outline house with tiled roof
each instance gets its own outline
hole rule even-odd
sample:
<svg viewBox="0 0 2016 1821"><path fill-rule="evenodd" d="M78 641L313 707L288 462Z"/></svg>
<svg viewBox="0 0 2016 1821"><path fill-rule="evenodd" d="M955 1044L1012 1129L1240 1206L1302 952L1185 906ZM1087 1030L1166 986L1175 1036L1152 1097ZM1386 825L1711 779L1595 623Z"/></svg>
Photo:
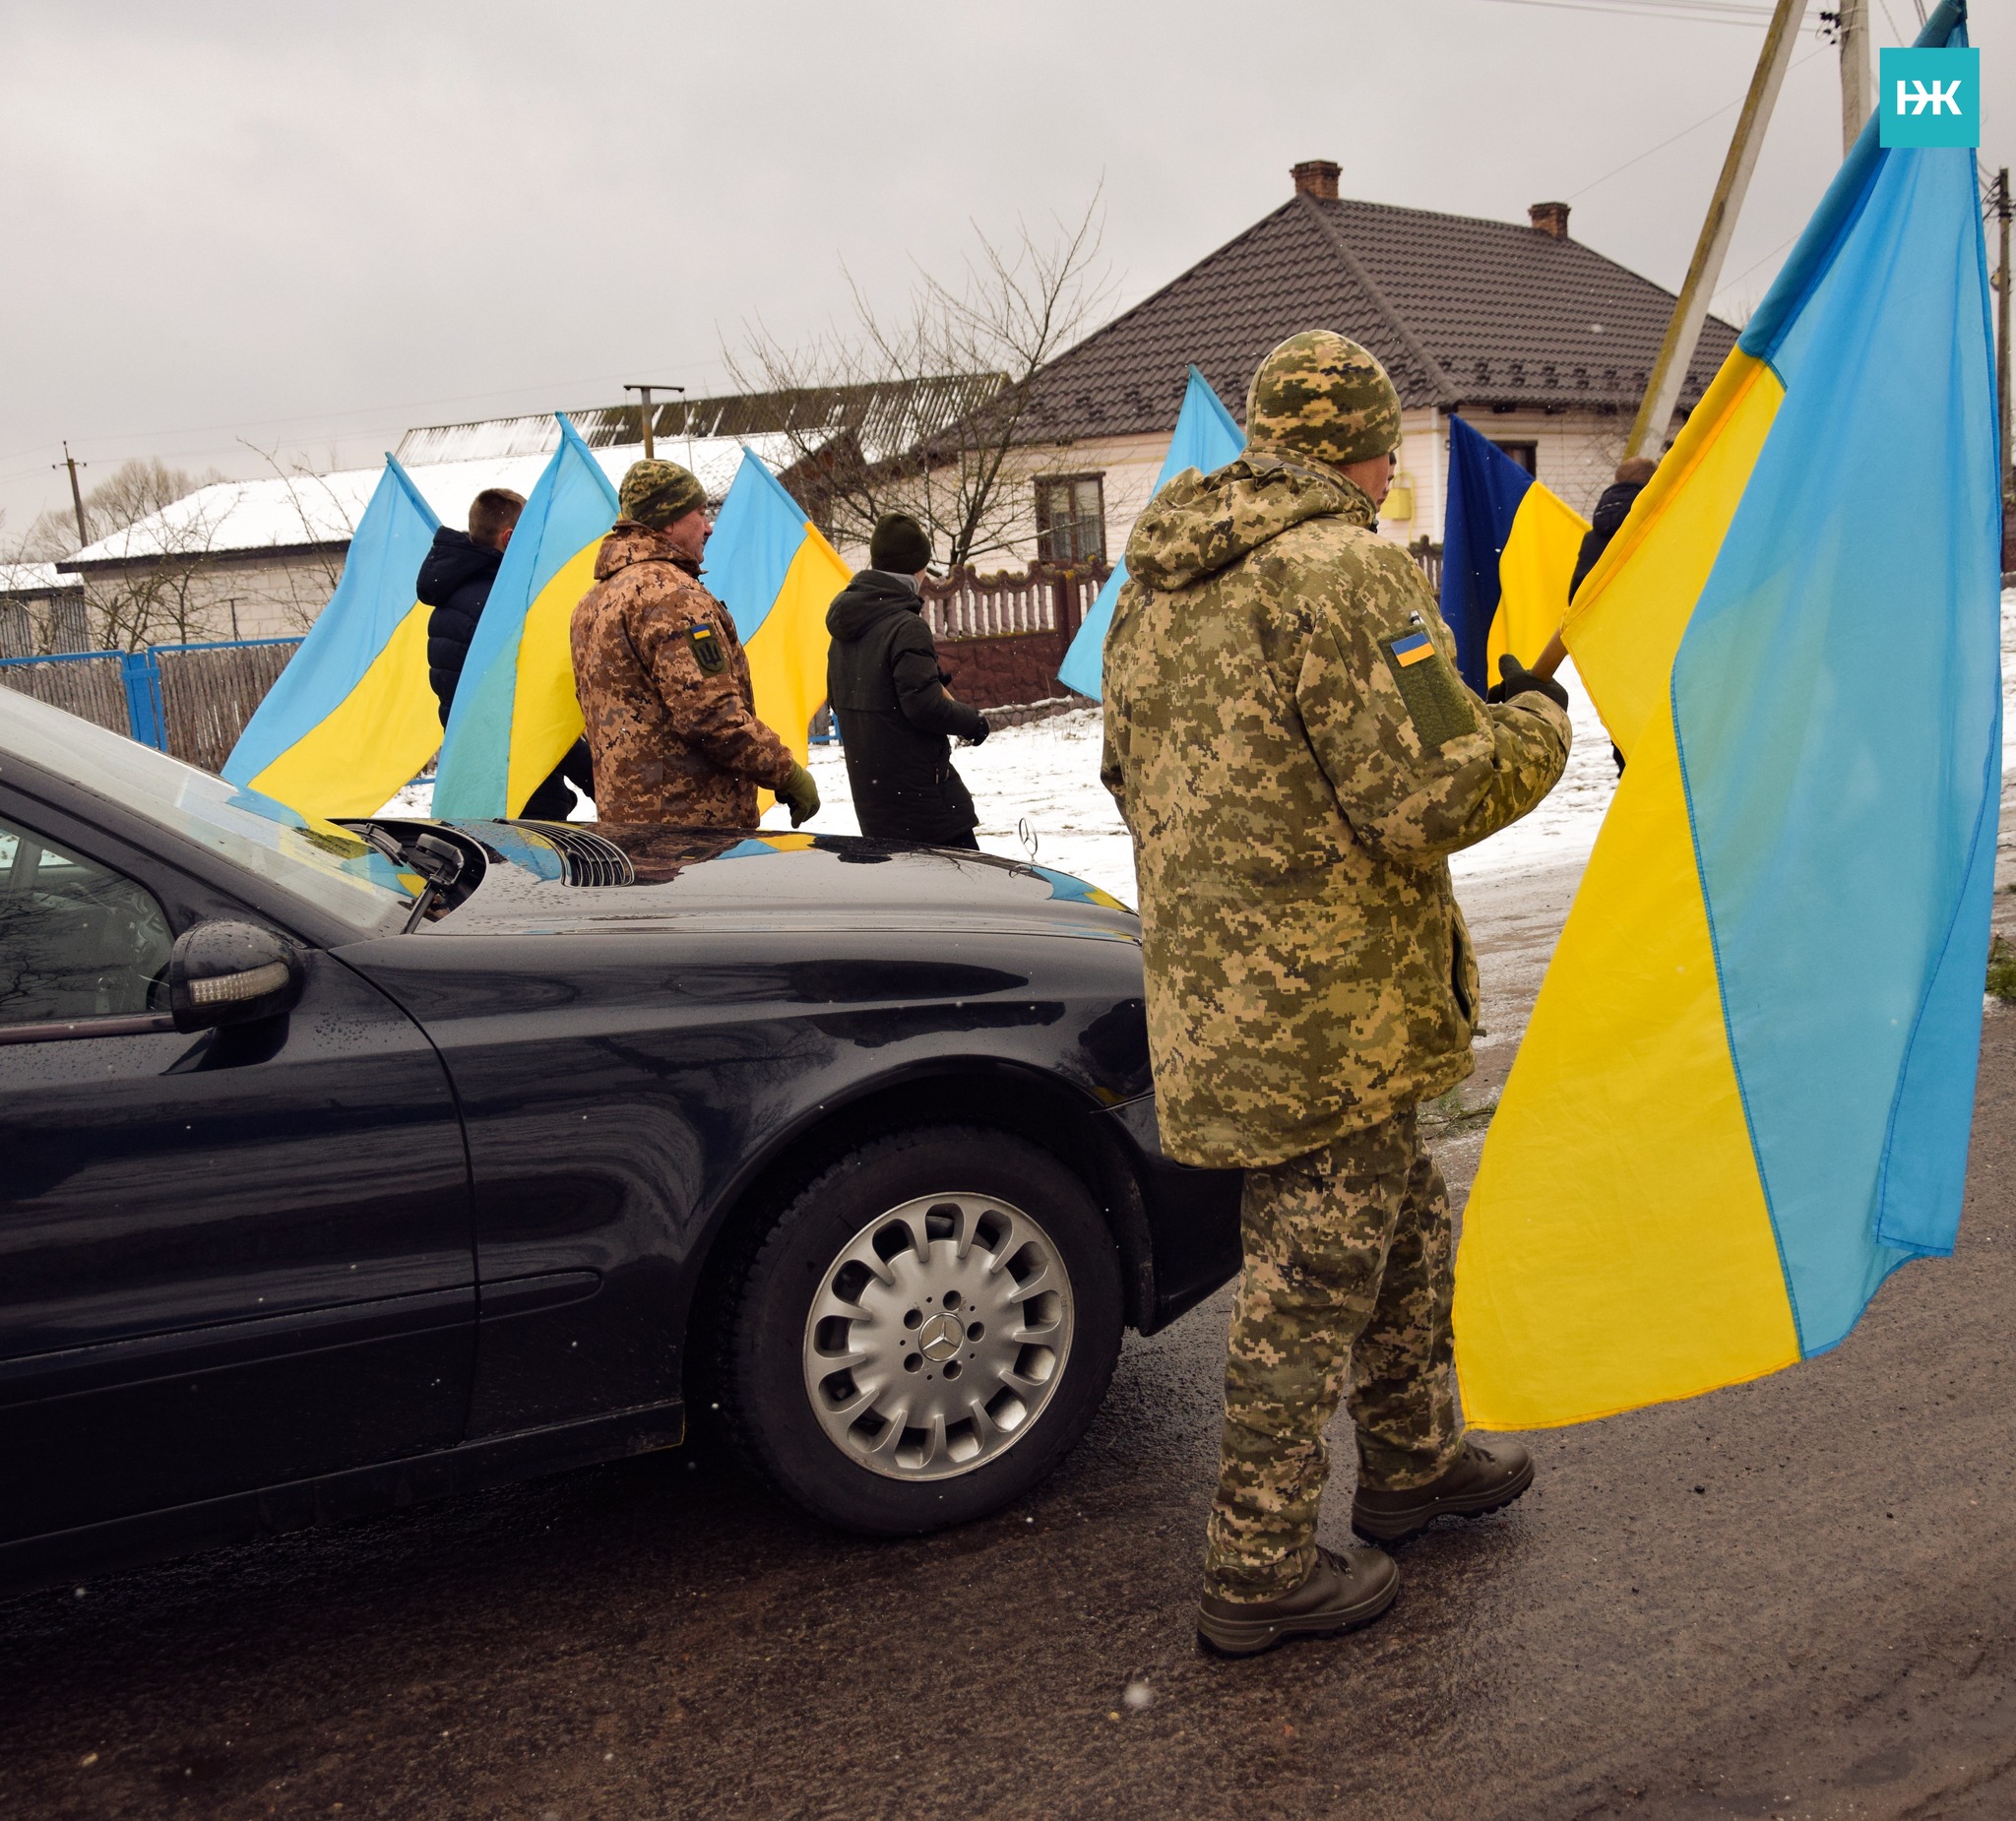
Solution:
<svg viewBox="0 0 2016 1821"><path fill-rule="evenodd" d="M1246 388L1261 357L1282 340L1305 328L1333 328L1371 348L1393 376L1404 406L1400 473L1381 530L1402 541L1441 537L1449 415L1460 413L1581 512L1589 512L1619 458L1674 302L1673 294L1569 236L1567 204L1535 204L1526 225L1341 198L1338 164L1317 158L1293 166L1292 197L1252 226L1057 358L1036 378L1024 457L1035 508L1030 554L1059 560L1117 556L1160 471L1191 363L1197 365L1234 416L1243 420ZM1732 325L1710 316L1681 394L1674 429L1698 401L1738 335Z"/></svg>

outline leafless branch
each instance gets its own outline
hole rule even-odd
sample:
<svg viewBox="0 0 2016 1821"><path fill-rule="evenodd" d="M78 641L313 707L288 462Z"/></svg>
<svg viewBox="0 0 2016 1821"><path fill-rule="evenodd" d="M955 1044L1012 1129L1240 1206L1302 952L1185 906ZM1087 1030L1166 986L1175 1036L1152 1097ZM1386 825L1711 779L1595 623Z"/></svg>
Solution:
<svg viewBox="0 0 2016 1821"><path fill-rule="evenodd" d="M953 564L1003 552L1026 540L1030 514L1019 482L1030 477L1016 453L1029 442L1027 418L1034 375L1103 316L1111 301L1112 281L1100 261L1103 203L1097 191L1076 219L1054 220L1047 235L1020 223L1012 237L996 240L975 223L974 244L954 278L917 269L910 293L899 307L877 307L853 273L843 267L852 304L851 319L792 347L782 344L759 320L746 326L744 346L724 348L726 369L741 390L787 396L796 403L789 424L793 478L808 508L841 542L862 544L882 513L902 509L920 519Z"/></svg>

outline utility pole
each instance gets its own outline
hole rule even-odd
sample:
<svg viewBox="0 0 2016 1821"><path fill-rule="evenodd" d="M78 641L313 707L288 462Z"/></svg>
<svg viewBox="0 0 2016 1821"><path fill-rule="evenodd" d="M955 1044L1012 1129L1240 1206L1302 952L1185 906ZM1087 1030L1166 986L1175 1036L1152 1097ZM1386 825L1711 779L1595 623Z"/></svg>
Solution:
<svg viewBox="0 0 2016 1821"><path fill-rule="evenodd" d="M1777 0L1771 22L1694 254L1629 437L1627 456L1658 458L1689 367L1795 43L1804 0Z"/></svg>
<svg viewBox="0 0 2016 1821"><path fill-rule="evenodd" d="M641 401L642 440L645 460L655 460L653 394L657 390L678 393L683 398L686 387L653 384L625 384L624 390L639 393Z"/></svg>
<svg viewBox="0 0 2016 1821"><path fill-rule="evenodd" d="M2009 168L1999 169L1990 196L1999 225L1999 248L1996 278L1997 305L1997 391L2001 491L2006 501L2012 492L2011 462L2011 378L2009 370L2011 340L2010 307L2012 208Z"/></svg>
<svg viewBox="0 0 2016 1821"><path fill-rule="evenodd" d="M1872 109L1868 0L1839 0L1835 26L1838 36L1842 107L1843 157L1852 151Z"/></svg>
<svg viewBox="0 0 2016 1821"><path fill-rule="evenodd" d="M63 444L64 460L51 468L66 468L68 471L79 541L78 548L83 549L91 543L81 492L77 470L89 464L80 463L70 456L66 439Z"/></svg>

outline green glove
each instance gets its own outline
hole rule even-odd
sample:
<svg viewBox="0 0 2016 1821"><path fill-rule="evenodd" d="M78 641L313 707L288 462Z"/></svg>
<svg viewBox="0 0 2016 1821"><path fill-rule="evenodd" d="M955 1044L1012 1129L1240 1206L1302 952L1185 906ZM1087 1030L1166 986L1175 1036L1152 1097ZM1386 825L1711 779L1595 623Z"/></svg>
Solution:
<svg viewBox="0 0 2016 1821"><path fill-rule="evenodd" d="M812 776L804 765L794 763L788 777L776 790L777 798L786 804L790 812L791 825L794 829L817 814L821 806L819 793Z"/></svg>

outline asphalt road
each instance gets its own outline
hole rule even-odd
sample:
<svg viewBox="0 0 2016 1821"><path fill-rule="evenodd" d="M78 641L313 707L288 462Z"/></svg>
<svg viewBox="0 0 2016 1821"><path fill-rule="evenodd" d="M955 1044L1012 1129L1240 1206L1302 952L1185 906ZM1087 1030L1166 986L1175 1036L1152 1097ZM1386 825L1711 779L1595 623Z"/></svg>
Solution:
<svg viewBox="0 0 2016 1821"><path fill-rule="evenodd" d="M1403 1546L1401 1600L1371 1631L1233 1664L1198 1655L1189 1618L1213 1468L1226 1297L1128 1350L1091 1438L1037 1496L992 1522L918 1541L868 1546L824 1532L710 1455L669 1454L0 1603L0 1817L1174 1817L1996 1816L2016 1815L2016 1009L1987 1018L1967 1217L1957 1258L1901 1272L1836 1353L1758 1384L1537 1439L1538 1484L1512 1511ZM1543 876L1490 894L1478 918L1496 1032L1467 1104L1489 1104L1567 898L1566 878ZM1444 1161L1459 1191L1475 1161L1479 1120L1450 1107ZM1346 1542L1344 1484L1333 1490L1325 1539Z"/></svg>

